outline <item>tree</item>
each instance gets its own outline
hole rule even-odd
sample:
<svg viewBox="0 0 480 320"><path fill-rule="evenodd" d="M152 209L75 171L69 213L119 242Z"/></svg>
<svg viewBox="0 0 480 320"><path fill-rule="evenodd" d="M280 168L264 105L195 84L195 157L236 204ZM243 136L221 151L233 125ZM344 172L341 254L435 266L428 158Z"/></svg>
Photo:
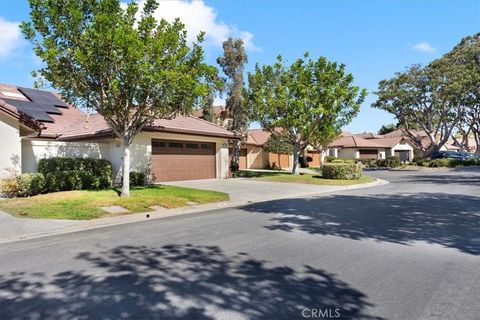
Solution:
<svg viewBox="0 0 480 320"><path fill-rule="evenodd" d="M238 170L241 145L242 141L246 138L249 120L249 116L246 107L242 93L244 85L243 75L244 71L244 67L248 60L244 47L243 40L230 38L223 42L223 48L224 52L222 56L218 57L217 62L221 67L227 78L226 84L227 90L226 113L232 117L232 121L230 129L240 134L242 139L234 140L233 145L232 166L231 164L232 171Z"/></svg>
<svg viewBox="0 0 480 320"><path fill-rule="evenodd" d="M415 64L402 73L396 73L392 79L379 81L379 88L376 93L378 97L377 101L372 104L373 107L388 111L396 117L413 143L424 152L424 156L428 156L442 147L452 134L453 130L463 115L463 108L459 102L446 93L446 82L444 68L434 62L425 67ZM415 133L412 127L419 126L428 136L430 144L425 145Z"/></svg>
<svg viewBox="0 0 480 320"><path fill-rule="evenodd" d="M444 90L449 99L455 101L460 104L465 108L464 113L457 127L458 131L462 137L463 143L467 140L470 132L472 133L476 143L476 153L480 156L480 56L480 33L463 38L452 50L436 61L436 64L444 70L444 77L447 84Z"/></svg>
<svg viewBox="0 0 480 320"><path fill-rule="evenodd" d="M205 104L203 107L202 112L203 119L209 121L209 122L213 122L214 118L214 112L213 107L214 97L213 92L210 92L207 97Z"/></svg>
<svg viewBox="0 0 480 320"><path fill-rule="evenodd" d="M189 114L195 106L199 106L211 87L209 83L215 79L216 69L203 63L203 51L199 43L203 41L203 34L198 35L196 42L188 46L185 27L178 19L172 23L162 20L158 22L152 15L159 5L155 0L147 0L140 15L138 6L134 1L123 8L119 0L82 0L64 1L30 0L31 14L31 22L24 22L21 26L26 37L32 41L35 52L46 64L38 73L60 91L64 98L71 103L93 109L102 115L113 132L121 141L124 147L122 196L129 196L130 146L135 136L155 119L162 118L171 118L179 114Z"/></svg>
<svg viewBox="0 0 480 320"><path fill-rule="evenodd" d="M287 133L282 131L278 132L276 131L271 134L269 138L263 147L264 151L274 153L278 155L278 166L281 170L281 163L280 159L282 154L286 154L290 155L294 152L291 144L289 140L289 137Z"/></svg>
<svg viewBox="0 0 480 320"><path fill-rule="evenodd" d="M321 57L317 60L310 59L307 52L302 59L298 59L289 67L284 66L283 58L279 55L275 64L261 67L257 64L254 72L248 74L248 87L245 91L247 102L252 109L252 120L259 121L264 129L272 132L279 128L283 128L287 134L293 149L293 164L292 173L297 175L298 159L302 151L312 142L319 141L323 136L333 140L332 131L337 131L343 126L349 123L353 117L357 115L360 105L367 94L366 90L353 85L353 75L345 72L345 65L328 61L325 57Z"/></svg>
<svg viewBox="0 0 480 320"><path fill-rule="evenodd" d="M388 124L386 125L382 125L378 132L379 135L383 135L394 131L398 129L398 125L392 124Z"/></svg>

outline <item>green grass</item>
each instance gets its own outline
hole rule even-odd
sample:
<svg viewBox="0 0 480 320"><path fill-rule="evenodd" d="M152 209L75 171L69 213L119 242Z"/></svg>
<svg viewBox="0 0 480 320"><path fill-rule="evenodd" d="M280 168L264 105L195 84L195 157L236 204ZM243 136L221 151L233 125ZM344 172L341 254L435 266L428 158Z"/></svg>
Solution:
<svg viewBox="0 0 480 320"><path fill-rule="evenodd" d="M328 179L322 178L321 173L317 174L305 174L293 175L289 173L281 172L240 171L236 173L236 177L250 178L263 181L281 182L292 183L310 184L323 185L340 185L340 186L361 184L375 181L374 177L367 176L363 176L357 180L342 180Z"/></svg>
<svg viewBox="0 0 480 320"><path fill-rule="evenodd" d="M139 187L131 189L131 196L126 198L119 198L118 191L113 189L97 191L88 190L78 191L69 191L46 194L27 198L19 198L4 200L0 202L0 209L13 215L21 217L36 218L47 218L62 219L85 220L103 217L113 216L100 208L110 206L120 206L125 208L132 212L143 212L152 211L152 206L160 206L168 208L175 208L188 205L188 202L195 202L201 204L230 200L228 194L220 192L211 191L169 186L151 186L149 187Z"/></svg>

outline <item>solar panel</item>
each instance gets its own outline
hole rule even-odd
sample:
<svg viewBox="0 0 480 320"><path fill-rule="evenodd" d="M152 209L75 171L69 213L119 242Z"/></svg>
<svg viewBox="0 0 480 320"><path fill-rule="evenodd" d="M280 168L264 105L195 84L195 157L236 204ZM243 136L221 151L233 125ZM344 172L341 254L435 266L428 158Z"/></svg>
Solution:
<svg viewBox="0 0 480 320"><path fill-rule="evenodd" d="M61 115L63 113L57 107L50 104L36 103L41 109L48 113L57 114Z"/></svg>
<svg viewBox="0 0 480 320"><path fill-rule="evenodd" d="M36 89L27 88L23 88L19 87L18 89L26 96L32 101L35 102L43 104L47 104L56 106L61 107L68 107L68 105L60 99L50 92Z"/></svg>
<svg viewBox="0 0 480 320"><path fill-rule="evenodd" d="M48 115L46 110L44 110L43 106L37 103L29 101L25 101L13 99L2 98L5 102L15 107L19 111L25 113L36 120L41 121L50 122L54 122L53 118ZM55 108L53 105L48 107ZM57 109L57 113L59 112Z"/></svg>

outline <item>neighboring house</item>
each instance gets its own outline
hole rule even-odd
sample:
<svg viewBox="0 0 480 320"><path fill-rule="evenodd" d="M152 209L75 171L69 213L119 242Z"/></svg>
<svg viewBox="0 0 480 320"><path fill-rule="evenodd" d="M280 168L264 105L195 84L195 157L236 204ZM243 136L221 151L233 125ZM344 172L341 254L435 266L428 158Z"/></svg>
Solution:
<svg viewBox="0 0 480 320"><path fill-rule="evenodd" d="M469 152L475 153L477 148L477 144L474 137L472 136L471 136L466 139L466 143L465 146L463 146L464 151ZM459 148L460 151L461 147L460 144L462 140L463 139L459 138L453 143L454 146Z"/></svg>
<svg viewBox="0 0 480 320"><path fill-rule="evenodd" d="M430 139L425 131L421 130L411 130L412 134L416 137L416 139L420 141L423 149L428 149L431 143ZM396 138L400 137L405 139L411 142L411 139L405 131L401 129L395 130L382 136L388 138ZM451 137L440 149L440 151L459 151L460 148L454 144L454 141ZM415 157L422 157L423 153L422 149L417 146L412 142L414 146L415 150Z"/></svg>
<svg viewBox="0 0 480 320"><path fill-rule="evenodd" d="M6 177L11 171L22 172L37 172L39 159L59 156L66 157L81 157L103 158L112 162L116 182L121 180L123 149L120 142L108 127L103 117L98 114L88 114L79 109L64 102L56 95L46 91L16 87L11 85L0 85L0 177ZM147 127L135 138L131 147L131 170L145 172L152 182L227 177L229 168L228 141L236 138L233 133L219 126L193 116L178 116L170 120L160 119L154 121L152 125Z"/></svg>
<svg viewBox="0 0 480 320"><path fill-rule="evenodd" d="M414 159L414 146L409 140L402 137L387 137L370 133L357 134L343 133L341 137L332 142L329 146L328 155L333 157L340 158L369 159L384 159L389 156L398 156L401 161L410 162Z"/></svg>

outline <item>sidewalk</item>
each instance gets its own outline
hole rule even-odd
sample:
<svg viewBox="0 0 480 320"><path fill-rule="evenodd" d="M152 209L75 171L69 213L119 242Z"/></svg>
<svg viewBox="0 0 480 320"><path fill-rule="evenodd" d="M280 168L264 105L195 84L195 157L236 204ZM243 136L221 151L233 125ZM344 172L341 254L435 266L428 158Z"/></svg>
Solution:
<svg viewBox="0 0 480 320"><path fill-rule="evenodd" d="M143 213L135 213L126 215L87 220L32 219L28 218L17 218L0 211L0 243L1 243L80 231L116 225L189 214L243 205L251 203L288 198L295 198L353 189L372 187L387 184L387 181L378 179L374 182L359 185L345 186L327 186L257 181L239 178L222 180L218 179L174 182L165 184L218 191L230 193L230 201L184 207L172 209L164 209Z"/></svg>

